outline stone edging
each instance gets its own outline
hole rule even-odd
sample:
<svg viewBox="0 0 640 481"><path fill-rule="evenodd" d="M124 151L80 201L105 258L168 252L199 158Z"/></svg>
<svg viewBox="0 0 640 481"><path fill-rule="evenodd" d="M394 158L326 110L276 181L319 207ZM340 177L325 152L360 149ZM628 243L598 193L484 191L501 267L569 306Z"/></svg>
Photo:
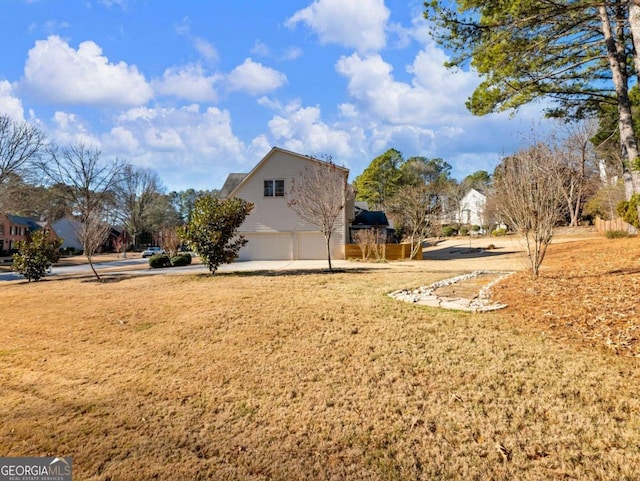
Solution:
<svg viewBox="0 0 640 481"><path fill-rule="evenodd" d="M497 271L490 271L480 270L435 282L429 286L423 286L414 290L404 289L392 292L388 294L392 298L403 301L420 305L473 312L484 312L497 310L507 307L507 304L492 303L490 297L490 291L493 285L514 273L513 272ZM472 299L463 298L441 297L436 295L435 292L438 288L464 281L484 274L501 274L498 278L489 283L481 289L476 297Z"/></svg>

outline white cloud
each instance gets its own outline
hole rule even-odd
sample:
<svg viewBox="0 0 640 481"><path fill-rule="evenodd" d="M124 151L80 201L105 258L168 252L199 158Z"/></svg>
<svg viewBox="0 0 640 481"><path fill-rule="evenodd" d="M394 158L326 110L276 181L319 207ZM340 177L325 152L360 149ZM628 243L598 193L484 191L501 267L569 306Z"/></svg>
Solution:
<svg viewBox="0 0 640 481"><path fill-rule="evenodd" d="M96 136L91 133L90 129L84 120L75 114L60 111L56 111L53 116L52 120L53 124L51 133L50 134L52 139L56 144L66 146L74 145L80 143L97 148L101 148L101 142Z"/></svg>
<svg viewBox="0 0 640 481"><path fill-rule="evenodd" d="M262 134L257 137L253 139L251 143L246 150L246 153L249 161L253 164L257 163L260 160L270 151L272 147L269 142L266 135Z"/></svg>
<svg viewBox="0 0 640 481"><path fill-rule="evenodd" d="M24 111L21 100L13 95L12 85L7 81L0 81L0 115L6 115L15 121L21 122L24 121Z"/></svg>
<svg viewBox="0 0 640 481"><path fill-rule="evenodd" d="M299 47L292 46L294 47L289 47L282 56L281 59L283 61L291 61L296 59L302 56L303 52Z"/></svg>
<svg viewBox="0 0 640 481"><path fill-rule="evenodd" d="M261 56L265 56L265 57L270 55L270 50L268 46L263 42L259 40L256 40L252 49L251 48L251 53Z"/></svg>
<svg viewBox="0 0 640 481"><path fill-rule="evenodd" d="M288 27L293 27L299 23L303 23L310 27L318 36L322 44L339 44L362 52L377 51L385 47L386 41L385 29L390 13L383 0L315 0L311 5L297 12L285 22Z"/></svg>
<svg viewBox="0 0 640 481"><path fill-rule="evenodd" d="M336 70L348 79L348 91L361 111L367 112L385 122L396 124L408 124L427 125L435 123L450 122L459 116L469 116L463 101L470 95L478 77L471 73L460 72L455 74L442 67L445 57L441 51L432 47L427 47L418 53L414 62L407 70L414 75L411 84L394 80L393 67L378 54L363 57L358 54L340 57L336 65Z"/></svg>
<svg viewBox="0 0 640 481"><path fill-rule="evenodd" d="M192 40L194 47L203 58L213 63L218 61L219 57L218 51L214 45L205 39L201 37L194 37Z"/></svg>
<svg viewBox="0 0 640 481"><path fill-rule="evenodd" d="M167 127L160 128L152 126L145 130L144 140L147 147L155 151L176 152L185 149L180 135L175 128Z"/></svg>
<svg viewBox="0 0 640 481"><path fill-rule="evenodd" d="M175 29L178 34L188 39L192 44L195 50L199 53L202 58L210 63L216 63L219 59L219 54L215 46L207 40L201 37L191 34L190 20L189 17L184 17L181 23Z"/></svg>
<svg viewBox="0 0 640 481"><path fill-rule="evenodd" d="M266 44L260 40L256 40L250 52L255 55L266 58L270 58L275 59L279 61L291 61L296 59L302 56L302 51L299 47L291 46L285 49L281 54L273 52L271 48Z"/></svg>
<svg viewBox="0 0 640 481"><path fill-rule="evenodd" d="M355 118L359 115L358 110L356 106L350 103L343 103L338 106L338 108L342 116L349 118Z"/></svg>
<svg viewBox="0 0 640 481"><path fill-rule="evenodd" d="M152 91L145 79L135 66L128 66L125 62L112 63L103 55L100 47L92 41L87 41L80 44L76 51L58 36L51 36L46 40L36 41L35 45L29 52L24 72L24 83L26 88L43 100L52 103L129 106L144 104L152 98Z"/></svg>
<svg viewBox="0 0 640 481"><path fill-rule="evenodd" d="M115 5L122 7L120 8L125 8L127 4L127 0L102 0L99 2L109 8Z"/></svg>
<svg viewBox="0 0 640 481"><path fill-rule="evenodd" d="M330 126L321 120L321 112L319 107L302 107L296 103L292 103L281 109L279 115L275 115L268 123L269 129L277 144L293 151L311 155L329 154L334 155L337 163L342 163L344 159L349 159L353 154L353 144L363 140L363 135L361 131L350 132L337 126Z"/></svg>
<svg viewBox="0 0 640 481"><path fill-rule="evenodd" d="M287 83L287 77L282 73L252 60L251 58L247 58L243 63L230 72L227 79L229 91L244 91L254 95L264 94L280 88Z"/></svg>
<svg viewBox="0 0 640 481"><path fill-rule="evenodd" d="M140 144L131 131L123 127L114 127L102 137L102 144L104 149L116 154L127 154L138 153L140 148Z"/></svg>
<svg viewBox="0 0 640 481"><path fill-rule="evenodd" d="M377 152L381 153L392 147L403 146L402 149L411 149L403 153L408 157L420 152L420 155L435 155L435 147L434 142L436 138L436 134L433 129L421 127L413 125L383 125L374 126L371 130L369 140L372 152Z"/></svg>
<svg viewBox="0 0 640 481"><path fill-rule="evenodd" d="M201 65L195 64L177 67L172 67L166 70L161 78L153 82L155 92L164 95L171 95L175 97L191 101L210 102L217 100L217 93L214 85L221 79L221 75L207 75L204 71Z"/></svg>
<svg viewBox="0 0 640 481"><path fill-rule="evenodd" d="M259 145L246 146L233 132L231 117L229 111L211 107L202 111L198 105L194 104L178 108L149 108L145 107L130 109L114 119L116 126L104 140L105 148L120 155L136 165L152 168L162 173L164 181L173 189L177 189L190 187L211 189L220 187L229 171L248 171L252 165L246 165L247 156L252 156ZM190 179L186 178L185 173L189 173ZM251 157L250 162L258 160Z"/></svg>

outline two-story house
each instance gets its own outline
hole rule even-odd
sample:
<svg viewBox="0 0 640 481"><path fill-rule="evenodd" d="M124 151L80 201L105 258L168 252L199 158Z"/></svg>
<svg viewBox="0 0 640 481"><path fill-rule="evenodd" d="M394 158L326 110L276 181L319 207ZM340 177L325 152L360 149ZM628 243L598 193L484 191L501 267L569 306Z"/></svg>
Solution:
<svg viewBox="0 0 640 481"><path fill-rule="evenodd" d="M220 197L225 198L237 197L253 203L254 208L238 231L250 242L240 250L239 260L269 260L326 259L326 243L323 235L316 228L306 225L287 204L287 197L295 178L305 173L305 167L310 164L317 166L337 169L344 174L341 182L348 182L348 169L341 167L304 155L275 147L247 174L230 174L221 190ZM338 228L331 238L331 254L333 259L344 259L345 253L344 246L349 236L349 224L353 217L353 201L342 210Z"/></svg>
<svg viewBox="0 0 640 481"><path fill-rule="evenodd" d="M45 229L49 236L53 238L57 237L54 231L48 223L36 220L31 218L5 213L0 213L0 256L8 256L14 253L18 242L28 240L30 233L41 229Z"/></svg>

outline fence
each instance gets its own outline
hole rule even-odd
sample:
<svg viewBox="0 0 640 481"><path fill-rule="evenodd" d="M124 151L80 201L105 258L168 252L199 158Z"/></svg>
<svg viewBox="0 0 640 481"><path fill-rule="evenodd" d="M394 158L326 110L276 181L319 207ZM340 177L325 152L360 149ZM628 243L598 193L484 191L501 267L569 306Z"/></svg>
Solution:
<svg viewBox="0 0 640 481"><path fill-rule="evenodd" d="M383 244L377 245L381 253L381 258L388 260L408 260L411 255L411 243L402 243L400 244ZM362 251L358 244L347 244L345 247L345 259L362 259ZM415 260L422 260L422 249L420 249L413 258ZM370 254L368 259L372 260L376 259L375 254Z"/></svg>
<svg viewBox="0 0 640 481"><path fill-rule="evenodd" d="M611 220L604 220L596 216L595 224L597 232L601 234L604 234L609 231L622 231L627 232L630 234L637 234L637 229L631 225L627 223L620 218L618 218Z"/></svg>

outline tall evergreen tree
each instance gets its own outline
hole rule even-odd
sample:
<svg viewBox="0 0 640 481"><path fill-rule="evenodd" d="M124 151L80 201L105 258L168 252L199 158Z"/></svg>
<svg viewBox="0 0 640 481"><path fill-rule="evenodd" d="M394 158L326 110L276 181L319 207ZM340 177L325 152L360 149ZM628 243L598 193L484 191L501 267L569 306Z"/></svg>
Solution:
<svg viewBox="0 0 640 481"><path fill-rule="evenodd" d="M629 92L630 79L640 71L640 19L638 2L627 0L498 1L492 0L468 0L456 2L454 8L449 1L432 0L425 3L425 17L438 27L433 30L436 40L455 54L448 65L458 67L470 64L480 74L482 81L468 101L467 106L472 113L479 115L516 108L542 98L550 99L555 105L548 113L555 116L579 118L597 110L602 103L614 105L618 114L618 129L623 156L623 172L627 197L640 192L640 167Z"/></svg>
<svg viewBox="0 0 640 481"><path fill-rule="evenodd" d="M354 186L356 190L356 200L366 201L371 209L384 209L385 202L392 197L397 191L402 182L403 175L401 169L404 160L401 153L395 149L390 149L383 154L375 158L367 168L354 181Z"/></svg>

